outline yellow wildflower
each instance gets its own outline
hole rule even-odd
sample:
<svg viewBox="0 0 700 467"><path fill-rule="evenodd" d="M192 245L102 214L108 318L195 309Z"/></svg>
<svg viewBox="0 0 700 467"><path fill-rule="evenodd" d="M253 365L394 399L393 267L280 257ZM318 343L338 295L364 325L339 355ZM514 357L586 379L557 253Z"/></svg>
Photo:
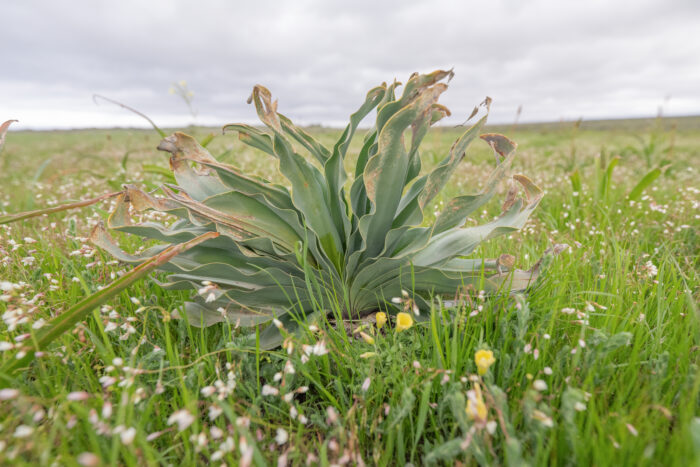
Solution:
<svg viewBox="0 0 700 467"><path fill-rule="evenodd" d="M366 352L362 354L359 357L365 359L374 357L378 354L375 352Z"/></svg>
<svg viewBox="0 0 700 467"><path fill-rule="evenodd" d="M385 312L377 312L375 315L376 325L378 329L381 329L387 321L387 317Z"/></svg>
<svg viewBox="0 0 700 467"><path fill-rule="evenodd" d="M480 388L477 384L474 390L468 392L468 397L466 409L467 417L471 420L475 420L482 423L486 421L488 413L488 411L483 399Z"/></svg>
<svg viewBox="0 0 700 467"><path fill-rule="evenodd" d="M403 312L397 313L396 322L396 328L397 332L400 332L410 328L413 324L413 319L410 314Z"/></svg>
<svg viewBox="0 0 700 467"><path fill-rule="evenodd" d="M481 399L473 403L472 400L468 400L467 403L466 412L469 419L472 420L478 419L478 421L485 421L487 416L487 409L484 401Z"/></svg>
<svg viewBox="0 0 700 467"><path fill-rule="evenodd" d="M475 355L475 362L477 366L479 375L484 375L492 364L495 363L495 358L492 351L488 350L478 350Z"/></svg>

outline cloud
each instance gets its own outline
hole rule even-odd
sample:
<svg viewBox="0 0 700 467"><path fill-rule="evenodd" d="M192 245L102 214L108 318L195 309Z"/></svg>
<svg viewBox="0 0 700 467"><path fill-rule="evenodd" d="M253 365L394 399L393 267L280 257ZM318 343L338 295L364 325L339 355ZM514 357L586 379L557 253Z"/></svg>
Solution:
<svg viewBox="0 0 700 467"><path fill-rule="evenodd" d="M0 73L0 118L20 118L23 128L102 126L142 126L144 122L120 109L92 103L91 94L100 93L137 107L163 125L182 125L192 121L185 104L167 93L171 83L185 78L194 92L199 124L218 124L234 121L255 121L253 110L244 103L254 83L265 84L280 101L280 110L302 123L342 124L373 85L396 78L404 81L412 71L430 71L439 67L455 68L456 75L442 101L452 109L456 124L487 94L495 100L491 121L511 122L518 106L523 105L522 121L654 115L666 96L671 95L666 111L671 114L700 114L700 63L697 59L700 37L696 30L700 14L700 3L691 1L640 0L635 2L503 1L480 2L444 1L357 1L233 2L210 0L197 2L157 1L141 2L37 1L4 4L0 24L0 42L4 45Z"/></svg>

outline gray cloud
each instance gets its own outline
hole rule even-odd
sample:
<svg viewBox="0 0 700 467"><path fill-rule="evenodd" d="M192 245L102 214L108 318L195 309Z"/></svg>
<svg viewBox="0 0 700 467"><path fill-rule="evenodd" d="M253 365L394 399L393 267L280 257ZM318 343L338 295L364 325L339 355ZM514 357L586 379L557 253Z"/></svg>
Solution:
<svg viewBox="0 0 700 467"><path fill-rule="evenodd" d="M652 116L667 95L673 96L666 109L669 114L700 114L700 31L700 3L692 1L641 0L633 2L587 1L496 1L479 3L458 1L353 1L234 2L212 0L193 2L128 0L119 2L63 1L12 2L3 6L0 21L0 43L4 44L0 68L0 118L19 118L23 128L130 125L141 126L143 122L119 109L92 103L92 93L100 93L133 105L164 125L181 125L191 122L183 103L167 93L171 83L185 78L194 92L199 124L220 124L231 121L254 121L254 111L244 103L254 83L266 84L280 101L280 110L302 123L342 124L371 86L396 78L404 81L411 72L455 67L456 76L442 101L452 109L456 124L487 94L495 99L491 121L510 122L519 104L523 106L522 121L609 117Z"/></svg>

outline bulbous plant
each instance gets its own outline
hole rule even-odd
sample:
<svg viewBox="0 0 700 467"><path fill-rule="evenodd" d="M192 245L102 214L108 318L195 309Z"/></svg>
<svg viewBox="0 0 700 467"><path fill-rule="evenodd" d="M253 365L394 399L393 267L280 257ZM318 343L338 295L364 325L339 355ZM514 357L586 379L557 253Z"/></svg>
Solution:
<svg viewBox="0 0 700 467"><path fill-rule="evenodd" d="M289 189L219 162L193 138L178 132L166 137L157 148L171 154L170 163L177 185L162 185L160 198L132 186L126 186L108 220L108 228L164 242L135 257L118 249L103 225L96 226L91 239L120 260L138 263L163 251L168 245L189 241L211 231L220 234L182 252L160 268L170 274L162 286L169 289L193 289L199 291L184 307L185 315L194 326L207 326L226 320L244 327L260 325L277 318L276 326L267 326L260 334L260 347L273 348L282 342L281 328L292 332L302 321L334 311L337 319L360 318L380 309L396 309L390 298L403 296L421 318L428 314L431 296L450 296L471 285L488 293L525 289L537 275L537 267L529 271L512 270L512 258L504 254L500 260L464 259L483 241L520 229L541 198L543 192L523 175L512 176L524 189L525 199L519 198L513 183L499 218L476 227L462 227L468 216L492 198L500 181L505 178L517 145L500 134L480 134L488 114L490 98L480 105L485 114L459 137L441 163L422 176L419 146L431 126L450 113L438 100L453 72L440 70L429 74L413 74L397 98L394 92L399 83L372 88L333 148L325 147L279 112L266 87L256 85L250 98L266 130L242 124L227 125L224 132L237 132L241 141L275 158L281 174L289 181ZM433 224L423 227L424 211L449 180L470 145L479 135L495 152L497 164L479 193L456 197L448 202ZM360 121L376 108L376 122L364 137L351 184L344 168L345 157ZM178 217L170 226L151 222L131 223L130 210L157 210Z"/></svg>

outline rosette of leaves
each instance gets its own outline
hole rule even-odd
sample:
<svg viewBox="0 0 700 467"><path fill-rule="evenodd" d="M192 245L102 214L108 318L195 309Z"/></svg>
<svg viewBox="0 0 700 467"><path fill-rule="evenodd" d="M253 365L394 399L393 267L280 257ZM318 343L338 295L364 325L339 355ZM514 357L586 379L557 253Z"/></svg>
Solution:
<svg viewBox="0 0 700 467"><path fill-rule="evenodd" d="M372 88L333 147L326 147L279 112L267 88L256 85L248 102L253 102L265 129L242 124L226 125L224 131L237 133L240 141L270 156L289 184L282 186L219 162L193 138L178 132L166 137L157 148L170 153L170 165L177 184L165 184L158 196L128 185L119 197L106 227L162 242L139 256L124 253L114 243L103 225L96 227L92 240L122 261L139 262L169 246L214 231L220 234L182 253L160 268L169 274L162 286L169 289L194 289L193 300L184 304L184 315L194 326L208 326L225 320L247 328L276 320L277 325L261 328L260 347L271 348L280 344L285 330L291 332L303 321L333 312L336 320L359 318L378 310L396 307L390 300L406 291L424 318L434 296L452 297L469 285L492 294L525 289L537 275L537 267L529 271L513 270L512 260L465 259L481 242L521 229L541 198L543 192L522 174L513 176L502 214L490 223L464 228L467 217L492 199L500 182L506 177L517 145L502 135L481 133L488 114L489 98L478 109L484 114L456 140L441 162L422 174L419 147L431 126L450 113L438 100L453 72L440 70L432 73L412 75L398 96L396 82ZM471 142L479 138L494 148L497 163L480 191L451 199L431 225L424 225L424 211L452 176ZM345 169L345 157L360 122L376 109L375 123L365 134L351 180ZM151 222L133 223L130 211L157 210L178 219L168 225ZM516 184L523 188L524 197L517 196Z"/></svg>

